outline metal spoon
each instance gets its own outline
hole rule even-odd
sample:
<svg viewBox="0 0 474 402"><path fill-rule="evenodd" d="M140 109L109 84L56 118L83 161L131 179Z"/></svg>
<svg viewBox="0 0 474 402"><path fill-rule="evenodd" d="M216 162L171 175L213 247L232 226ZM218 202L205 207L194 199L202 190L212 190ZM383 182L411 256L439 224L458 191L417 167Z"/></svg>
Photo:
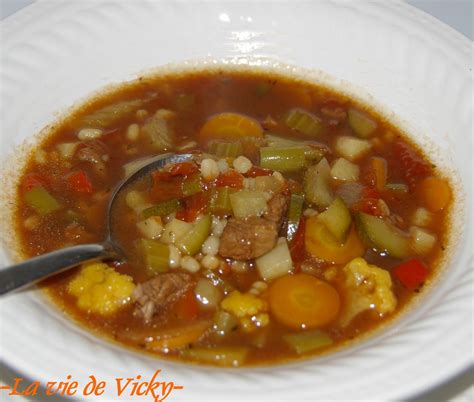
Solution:
<svg viewBox="0 0 474 402"><path fill-rule="evenodd" d="M31 285L50 276L64 271L85 262L109 258L120 259L124 259L124 254L119 245L114 240L112 229L113 210L114 204L120 192L133 182L153 171L161 168L169 164L183 162L192 159L193 155L189 154L164 154L149 159L147 164L119 183L113 192L108 205L107 214L107 236L104 242L96 244L86 244L68 247L33 258L26 261L0 270L0 295Z"/></svg>

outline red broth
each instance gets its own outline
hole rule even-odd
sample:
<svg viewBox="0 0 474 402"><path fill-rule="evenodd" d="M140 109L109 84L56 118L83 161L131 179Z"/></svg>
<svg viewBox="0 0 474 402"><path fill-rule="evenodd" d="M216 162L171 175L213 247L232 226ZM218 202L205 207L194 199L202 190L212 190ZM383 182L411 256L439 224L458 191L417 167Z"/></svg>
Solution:
<svg viewBox="0 0 474 402"><path fill-rule="evenodd" d="M407 136L372 110L335 91L272 74L218 71L141 79L92 101L63 121L36 149L21 178L18 189L16 219L23 253L30 257L75 244L99 242L105 237L106 207L112 190L134 167L134 161L166 152L194 153L193 162L169 166L134 184L123 194L114 213L114 232L127 253L127 260L87 264L45 281L44 287L64 312L91 330L124 345L159 356L198 363L231 366L269 364L326 353L369 333L395 317L435 275L448 234L448 216L451 200L451 185Z"/></svg>

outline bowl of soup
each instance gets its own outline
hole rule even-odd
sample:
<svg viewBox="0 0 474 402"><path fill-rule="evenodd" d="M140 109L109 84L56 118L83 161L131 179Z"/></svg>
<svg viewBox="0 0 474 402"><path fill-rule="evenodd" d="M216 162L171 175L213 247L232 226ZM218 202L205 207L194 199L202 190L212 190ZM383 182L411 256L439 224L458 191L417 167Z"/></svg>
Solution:
<svg viewBox="0 0 474 402"><path fill-rule="evenodd" d="M30 374L41 367L31 357L32 349L57 354L52 368L41 369L40 378L68 376L64 367L77 360L74 376L85 382L89 375L105 378L109 398L117 395L116 378L146 379L157 373L176 384L172 397L224 397L233 388L252 398L280 386L284 396L340 395L382 378L376 392L383 398L396 394L389 386L402 371L416 373L433 358L434 352L420 351L423 363L411 365L407 356L422 348L427 331L442 333L458 316L438 312L470 297L459 281L464 271L456 261L466 257L466 231L460 223L466 220L464 170L459 165L466 152L457 142L460 131L442 138L433 128L430 118L442 119L436 102L425 99L425 92L409 101L404 90L385 81L392 73L352 61L361 84L367 72L374 71L372 91L379 92L380 100L337 76L338 68L328 69L332 75L262 57L235 57L222 50L223 59L204 59L138 72L137 59L150 68L146 43L127 56L118 44L109 48L114 67L82 70L81 53L77 54L74 77L55 88L48 77L44 103L27 104L32 95L12 102L13 115L6 117L6 126L34 140L22 148L8 137L9 160L5 159L5 233L3 239L15 258L28 258L77 244L101 243L106 236L107 206L116 186L156 156L169 153L188 155L188 159L151 172L122 191L113 210L112 231L125 256L86 263L42 282L38 288L5 297L7 362L20 361L18 369ZM251 30L240 6L232 6L233 15L223 11L209 20L234 36L234 45L265 43L265 30ZM29 66L20 56L34 51L21 46L21 37L12 36L6 74L23 74L19 64ZM126 14L127 5L95 10L79 5L77 16ZM36 70L6 87L5 98L18 94L21 85L47 65L38 62ZM174 4L160 7L176 19L194 20ZM364 14L359 8L339 10L325 5L328 15ZM333 390L335 377L351 376L345 389ZM146 3L134 10L137 20L149 18ZM33 343L20 351L19 339L37 334ZM53 120L54 105L68 106L75 104ZM315 391L310 384L317 375L327 386ZM354 377L355 368L367 364L368 375ZM58 79L65 79L66 69L61 64L54 66ZM89 62L98 55L93 48L83 56ZM93 40L93 34L77 43L78 49ZM294 51L296 62L305 60L299 48ZM453 330L452 339L466 336L466 332ZM422 121L423 130L413 124L413 114ZM96 34L110 43L109 30ZM32 128L49 123L39 136ZM225 25L234 22L241 29L240 34ZM46 32L63 29L61 24L42 29ZM67 61L65 47L54 54ZM11 317L22 314L29 320L16 322ZM66 7L55 10L75 19ZM37 94L46 89L38 84L30 90ZM466 119L459 109L459 129ZM399 101L407 102L410 112L399 106ZM335 66L339 57L327 55ZM40 47L38 60L48 52ZM412 383L405 392L420 389ZM275 9L275 22L283 18ZM19 108L29 105L30 115ZM391 376L380 372L386 365ZM289 392L289 383L300 388ZM261 26L275 26L262 19ZM109 74L102 80L100 69Z"/></svg>

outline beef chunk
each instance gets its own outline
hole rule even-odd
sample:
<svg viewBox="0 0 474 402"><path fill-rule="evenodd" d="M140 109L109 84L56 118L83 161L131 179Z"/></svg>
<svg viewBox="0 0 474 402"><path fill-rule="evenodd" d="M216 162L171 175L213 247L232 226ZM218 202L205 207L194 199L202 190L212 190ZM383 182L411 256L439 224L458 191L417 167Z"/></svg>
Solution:
<svg viewBox="0 0 474 402"><path fill-rule="evenodd" d="M278 233L277 229L277 225L273 222L267 219L259 217L251 217L244 219L230 218L220 239L219 253L222 257L240 260L247 260L257 258L271 250L274 246L276 242Z"/></svg>
<svg viewBox="0 0 474 402"><path fill-rule="evenodd" d="M286 196L282 194L278 194L271 198L267 205L267 210L264 216L266 219L277 224L278 227L280 227L282 221L285 214L286 214L289 202Z"/></svg>
<svg viewBox="0 0 474 402"><path fill-rule="evenodd" d="M138 285L132 295L132 299L136 302L136 308L135 313L143 317L148 322L154 315L162 311L167 307L175 303L180 298L192 287L193 283L192 277L188 274L184 272L174 271L176 272L169 272L158 275L147 281Z"/></svg>

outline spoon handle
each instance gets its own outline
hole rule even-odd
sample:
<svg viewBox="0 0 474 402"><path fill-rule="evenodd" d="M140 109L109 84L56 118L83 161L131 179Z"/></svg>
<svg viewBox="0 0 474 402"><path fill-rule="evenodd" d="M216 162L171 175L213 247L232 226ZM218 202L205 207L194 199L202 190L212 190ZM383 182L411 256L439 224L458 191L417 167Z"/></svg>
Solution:
<svg viewBox="0 0 474 402"><path fill-rule="evenodd" d="M36 282L49 276L63 271L75 265L85 262L102 258L110 255L110 248L103 244L85 244L65 248L33 258L21 263L0 270L0 295L2 295L25 286Z"/></svg>

